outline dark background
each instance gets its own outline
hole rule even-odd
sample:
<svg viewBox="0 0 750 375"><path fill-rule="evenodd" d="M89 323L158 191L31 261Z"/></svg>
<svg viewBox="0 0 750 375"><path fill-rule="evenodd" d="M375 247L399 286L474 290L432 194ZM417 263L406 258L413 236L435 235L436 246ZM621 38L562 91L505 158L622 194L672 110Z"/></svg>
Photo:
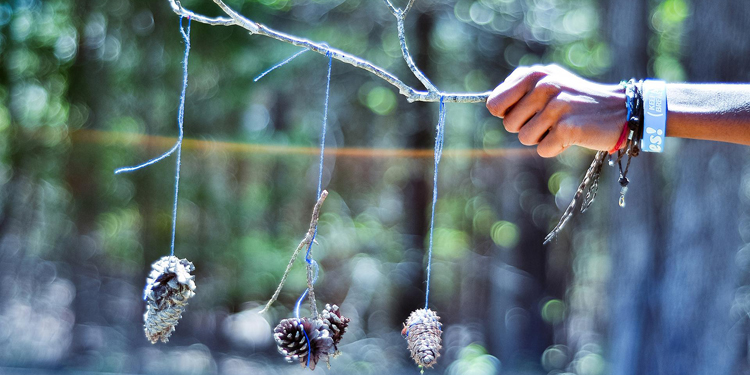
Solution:
<svg viewBox="0 0 750 375"><path fill-rule="evenodd" d="M306 231L317 181L317 145L322 117L327 59L311 51L255 84L253 77L296 52L298 48L234 28L193 24L175 255L194 261L198 289L169 344L150 345L143 334L141 292L151 263L169 252L174 158L132 174L114 176L113 169L156 157L174 142L183 49L177 19L166 0L11 0L0 7L0 373L95 373L246 374L307 373L278 356L270 332L279 319L291 316L294 302L306 284L301 260L270 313L256 314L275 288L292 251ZM442 356L432 374L729 374L748 372L748 313L750 305L750 163L747 147L670 138L664 154L640 156L633 161L626 208L619 208L615 168L605 168L598 200L586 214L575 216L558 240L545 247L541 242L567 204L594 153L576 148L548 161L524 146L479 104L447 104L446 153L441 164L430 306L441 315L444 327ZM408 103L396 90L371 74L334 61L324 185L331 193L324 207L315 254L322 271L315 291L320 303L338 303L352 322L330 371L321 366L315 371L342 374L417 373L399 331L409 312L423 306L425 250L432 181L432 152L437 103ZM553 62L598 81L614 83L632 77L697 82L750 82L750 1L629 0L419 0L406 21L407 36L417 63L442 91L489 91L517 66ZM389 70L415 88L422 88L401 60L394 19L381 0L234 0L227 3L255 21L350 52ZM218 7L209 0L186 0L183 5L204 15L220 15Z"/></svg>

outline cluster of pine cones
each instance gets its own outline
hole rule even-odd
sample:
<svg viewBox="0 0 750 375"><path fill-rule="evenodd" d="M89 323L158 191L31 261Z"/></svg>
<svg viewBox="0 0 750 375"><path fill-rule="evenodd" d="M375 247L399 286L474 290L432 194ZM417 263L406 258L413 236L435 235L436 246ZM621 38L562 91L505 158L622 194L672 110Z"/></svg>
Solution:
<svg viewBox="0 0 750 375"><path fill-rule="evenodd" d="M195 295L195 276L190 274L196 268L190 261L172 256L166 256L153 263L144 292L144 298L147 303L147 310L144 316L144 329L147 337L153 344L158 341L167 342L179 321L189 299ZM320 360L328 361L339 354L338 346L351 319L342 316L338 306L327 304L321 314L316 318L292 318L284 319L274 328L274 336L278 350L289 363L297 361L303 366L314 370ZM421 367L432 367L440 356L442 327L437 314L429 309L420 309L413 312L404 324L402 334L407 341L413 360Z"/></svg>
<svg viewBox="0 0 750 375"><path fill-rule="evenodd" d="M342 316L337 305L327 305L321 314L316 318L292 318L284 319L274 328L274 338L277 344L277 349L285 358L289 362L299 361L303 367L309 367L312 371L321 359L328 362L331 356L336 356L339 352L337 346L346 331L350 319Z"/></svg>

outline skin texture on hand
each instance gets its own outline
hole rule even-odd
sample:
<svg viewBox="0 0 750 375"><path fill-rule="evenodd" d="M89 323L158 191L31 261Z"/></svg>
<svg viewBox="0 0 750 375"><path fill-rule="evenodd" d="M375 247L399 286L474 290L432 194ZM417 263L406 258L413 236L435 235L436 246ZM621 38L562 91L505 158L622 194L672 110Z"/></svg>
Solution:
<svg viewBox="0 0 750 375"><path fill-rule="evenodd" d="M486 103L488 109L495 116L502 118L507 132L518 133L519 141L525 145L537 145L537 151L541 157L554 157L572 145L576 145L596 150L610 150L615 146L625 125L626 114L625 101L625 90L619 85L604 85L586 80L571 73L556 65L520 67L510 74L505 81L495 88Z"/></svg>

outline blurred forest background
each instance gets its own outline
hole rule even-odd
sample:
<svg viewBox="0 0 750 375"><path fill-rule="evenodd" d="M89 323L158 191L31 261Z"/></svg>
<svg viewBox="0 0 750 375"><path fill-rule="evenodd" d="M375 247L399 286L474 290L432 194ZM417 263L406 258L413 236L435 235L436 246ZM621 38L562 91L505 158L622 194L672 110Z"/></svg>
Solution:
<svg viewBox="0 0 750 375"><path fill-rule="evenodd" d="M289 317L295 300L305 287L303 262L295 267L279 301L268 315L256 314L273 291L293 250L306 231L315 198L318 144L327 60L309 52L255 84L252 78L299 50L294 47L235 28L193 24L175 255L196 263L197 293L168 344L150 345L142 331L142 289L151 263L169 252L174 158L132 174L115 176L113 170L160 154L174 143L183 47L176 17L166 0L8 0L0 10L0 373L287 374L308 372L278 356L270 332L280 318ZM541 242L568 203L593 154L577 148L546 161L524 146L479 104L448 104L445 153L441 166L431 306L442 316L444 345L438 367L425 373L472 374L749 374L750 235L750 151L744 146L670 139L665 154L640 156L633 161L626 209L617 208L616 169L605 168L598 200L586 214L575 216L559 239L546 247ZM390 86L370 74L334 61L324 185L331 193L324 207L315 254L322 271L315 291L321 303L337 303L353 321L330 371L321 366L315 371L336 374L417 374L399 330L407 315L423 305L426 238L432 182L432 152L437 103L409 103ZM406 23L407 37L418 64L442 91L489 91L518 65L554 62L594 80L613 83L633 77L657 77L671 81L750 82L750 2L743 0L418 0ZM422 88L401 60L394 18L380 0L229 0L228 4L254 20L285 32L330 44L384 67L414 87ZM211 17L221 13L209 0L184 0L183 6Z"/></svg>

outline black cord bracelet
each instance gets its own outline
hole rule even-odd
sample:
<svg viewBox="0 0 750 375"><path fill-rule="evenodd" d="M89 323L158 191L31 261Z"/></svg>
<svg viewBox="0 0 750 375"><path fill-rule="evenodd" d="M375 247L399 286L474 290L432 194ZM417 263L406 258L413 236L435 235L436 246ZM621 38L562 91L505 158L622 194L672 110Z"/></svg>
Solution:
<svg viewBox="0 0 750 375"><path fill-rule="evenodd" d="M642 87L642 82L632 79L627 82L621 82L626 92L627 124L629 131L625 148L617 151L617 157L614 161L609 153L609 165L613 167L616 161L618 165L620 174L618 181L621 187L620 196L618 203L621 207L625 207L625 197L628 187L629 181L627 177L631 159L639 155L640 151L640 143L643 135L644 113L644 105ZM544 243L546 244L556 237L574 213L576 207L580 202L580 209L583 213L593 202L598 190L598 183L604 161L608 155L608 151L598 151L577 190L572 201L566 209L558 223L546 237ZM626 166L622 167L622 160L623 156L627 156Z"/></svg>
<svg viewBox="0 0 750 375"><path fill-rule="evenodd" d="M628 116L627 120L630 133L624 150L619 150L616 161L618 165L620 173L618 181L621 187L618 203L620 207L625 207L625 195L627 192L629 181L627 177L632 157L638 156L640 152L640 143L643 133L643 123L644 113L643 96L641 88L643 81L638 81L631 79L626 86L626 107L628 111ZM627 161L624 169L622 165L622 158L627 155ZM614 164L610 158L610 165Z"/></svg>

